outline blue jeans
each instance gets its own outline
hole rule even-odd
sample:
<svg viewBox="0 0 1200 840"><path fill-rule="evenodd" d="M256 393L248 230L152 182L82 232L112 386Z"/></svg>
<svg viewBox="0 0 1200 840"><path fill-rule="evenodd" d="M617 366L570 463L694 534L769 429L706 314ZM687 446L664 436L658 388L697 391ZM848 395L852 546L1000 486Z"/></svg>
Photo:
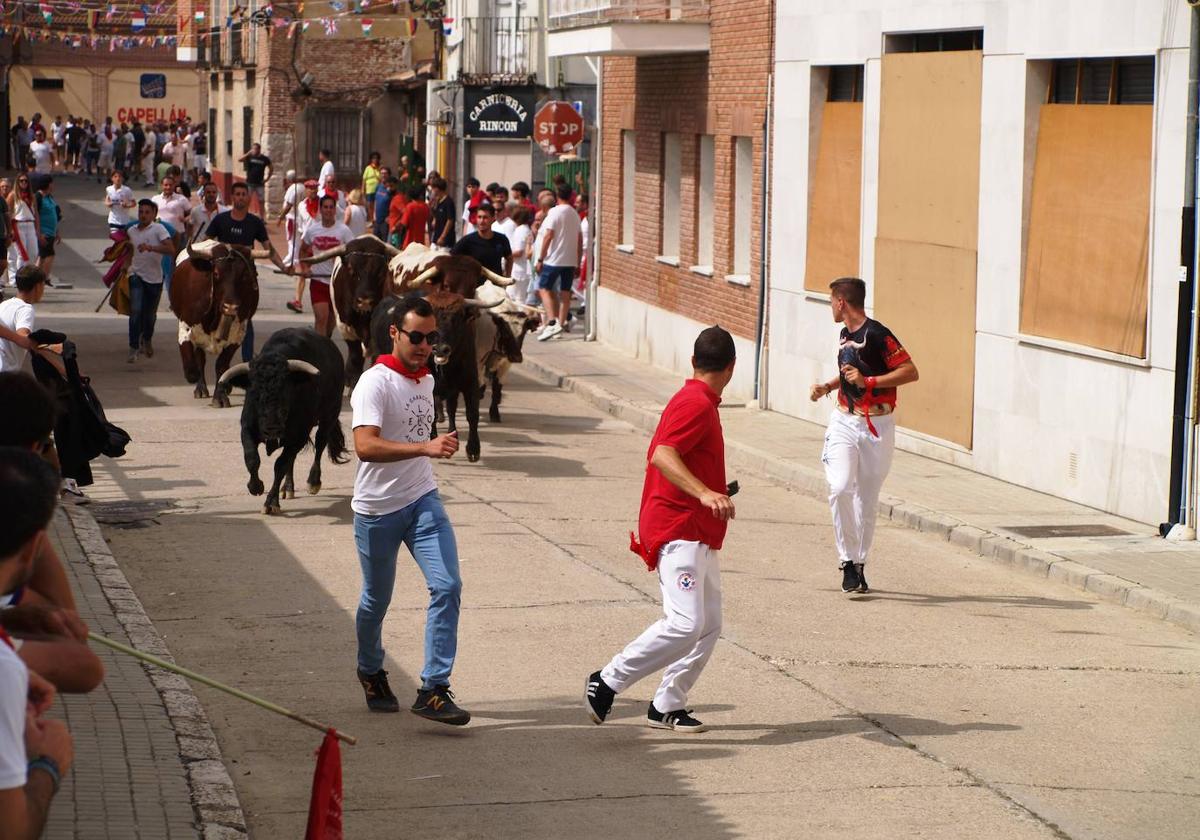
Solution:
<svg viewBox="0 0 1200 840"><path fill-rule="evenodd" d="M241 355L242 361L248 363L252 360L254 353L254 332L252 318L246 322L245 333L241 343Z"/></svg>
<svg viewBox="0 0 1200 840"><path fill-rule="evenodd" d="M537 289L542 290L565 292L569 291L575 276L576 268L569 266L554 266L544 263L542 269L537 278Z"/></svg>
<svg viewBox="0 0 1200 840"><path fill-rule="evenodd" d="M356 617L358 669L366 674L376 673L382 668L385 656L381 639L382 624L393 593L397 557L402 542L408 548L424 575L430 595L425 631L425 662L421 677L423 689L449 684L457 647L457 633L462 589L455 536L437 490L428 493L400 510L380 516L354 514L354 532L363 578L363 588Z"/></svg>
<svg viewBox="0 0 1200 840"><path fill-rule="evenodd" d="M142 340L148 341L152 338L156 321L157 310L163 289L163 284L143 281L138 275L129 274L130 292L129 343L131 350L139 349Z"/></svg>

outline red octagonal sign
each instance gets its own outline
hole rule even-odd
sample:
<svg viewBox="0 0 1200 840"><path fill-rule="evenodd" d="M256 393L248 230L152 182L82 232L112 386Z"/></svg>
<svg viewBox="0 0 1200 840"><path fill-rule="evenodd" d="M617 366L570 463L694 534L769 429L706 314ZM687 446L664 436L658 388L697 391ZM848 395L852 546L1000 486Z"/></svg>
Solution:
<svg viewBox="0 0 1200 840"><path fill-rule="evenodd" d="M550 101L536 112L534 120L534 140L549 154L563 154L576 149L583 141L585 134L585 124L583 118L570 103L563 101Z"/></svg>

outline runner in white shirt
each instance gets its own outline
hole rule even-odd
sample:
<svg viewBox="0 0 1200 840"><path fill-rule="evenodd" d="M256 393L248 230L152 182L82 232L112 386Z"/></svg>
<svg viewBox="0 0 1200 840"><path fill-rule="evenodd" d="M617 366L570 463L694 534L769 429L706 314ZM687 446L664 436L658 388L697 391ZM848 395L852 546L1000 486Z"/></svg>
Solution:
<svg viewBox="0 0 1200 840"><path fill-rule="evenodd" d="M55 159L54 145L48 141L43 131L39 131L34 141L29 148L29 152L35 163L35 171L39 174L48 174L52 172Z"/></svg>
<svg viewBox="0 0 1200 840"><path fill-rule="evenodd" d="M430 458L451 458L459 447L456 433L430 439L434 414L432 377L426 365L437 341L437 320L427 299L409 296L396 306L389 329L393 349L362 375L351 396L354 445L360 461L351 504L363 583L356 621L358 677L371 712L397 712L401 706L388 684L381 630L392 597L400 546L406 544L425 578L429 594L421 685L410 711L429 720L450 725L465 725L471 714L457 706L450 691L450 679L456 656L462 585L454 533L437 490ZM333 211L333 202L326 199L325 206Z"/></svg>
<svg viewBox="0 0 1200 840"><path fill-rule="evenodd" d="M535 269L538 291L550 321L536 336L540 342L562 333L569 314L572 284L578 271L581 242L580 218L572 203L570 186L560 185L556 193L558 202L547 214L541 228L541 241L535 248Z"/></svg>
<svg viewBox="0 0 1200 840"><path fill-rule="evenodd" d="M100 154L98 160L98 182L102 182L113 169L113 155L116 136L112 124L106 124L100 132L98 137L100 149Z"/></svg>
<svg viewBox="0 0 1200 840"><path fill-rule="evenodd" d="M158 209L158 218L170 225L177 232L177 238L182 239L182 235L186 228L186 222L191 210L191 205L188 199L175 191L175 179L169 176L162 180L162 192L150 199Z"/></svg>
<svg viewBox="0 0 1200 840"><path fill-rule="evenodd" d="M203 187L202 197L203 203L192 209L189 218L189 241L196 242L207 238L207 229L214 216L231 208L221 204L219 200L219 191L216 184L210 182Z"/></svg>
<svg viewBox="0 0 1200 840"><path fill-rule="evenodd" d="M108 216L108 225L112 228L125 228L133 219L132 209L136 207L136 202L133 192L129 186L125 185L123 173L119 170L114 170L111 177L111 183L106 189L104 204L109 209Z"/></svg>
<svg viewBox="0 0 1200 840"><path fill-rule="evenodd" d="M320 217L307 227L302 237L301 262L305 258L349 242L354 237L348 226L336 219L337 213L336 202L332 196L326 196L320 199ZM334 261L327 260L308 266L306 272L310 279L310 299L312 303L316 331L328 337L332 334L334 320L332 311L330 283Z"/></svg>
<svg viewBox="0 0 1200 840"><path fill-rule="evenodd" d="M20 371L23 367L30 350L13 339L20 337L27 341L35 326L35 316L34 305L42 300L45 287L45 274L35 266L30 264L23 267L16 275L17 295L0 303L0 372Z"/></svg>
<svg viewBox="0 0 1200 840"><path fill-rule="evenodd" d="M294 170L288 170L284 179L291 185L285 190L283 206L276 224L280 226L286 225L285 231L289 243L284 259L285 266L293 266L299 258L301 242L305 230L315 216L319 214L317 195L318 182L314 179L303 180L298 178ZM306 279L302 273L296 276L296 287L295 298L284 305L290 310L300 314L303 310L303 297Z"/></svg>
<svg viewBox="0 0 1200 840"><path fill-rule="evenodd" d="M156 321L157 310L163 287L163 255L174 255L176 250L166 229L155 220L156 211L162 213L151 199L142 199L138 204L138 223L127 230L134 252L129 273L130 289L129 340L130 351L126 362L134 364L140 351L150 358L154 353L151 342Z"/></svg>

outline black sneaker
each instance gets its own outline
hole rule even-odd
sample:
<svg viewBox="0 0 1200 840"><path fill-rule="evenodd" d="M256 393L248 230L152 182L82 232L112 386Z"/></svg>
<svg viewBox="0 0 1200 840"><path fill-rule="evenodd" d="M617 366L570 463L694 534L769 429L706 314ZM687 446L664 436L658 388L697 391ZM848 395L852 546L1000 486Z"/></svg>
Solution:
<svg viewBox="0 0 1200 840"><path fill-rule="evenodd" d="M859 580L859 583L857 591L859 593L868 593L869 589L866 577L864 564L855 564L855 570Z"/></svg>
<svg viewBox="0 0 1200 840"><path fill-rule="evenodd" d="M588 677L585 687L585 705L593 722L598 725L604 722L611 709L616 693L603 681L600 671L596 671Z"/></svg>
<svg viewBox="0 0 1200 840"><path fill-rule="evenodd" d="M847 562L842 564L841 568L843 572L842 593L858 593L861 582L858 568L855 564Z"/></svg>
<svg viewBox="0 0 1200 840"><path fill-rule="evenodd" d="M453 695L448 686L436 686L431 689L423 689L418 691L416 700L410 710L415 714L429 720L456 726L466 725L470 719L470 713L462 709L455 704Z"/></svg>
<svg viewBox="0 0 1200 840"><path fill-rule="evenodd" d="M649 706L647 715L648 725L652 728L672 730L683 733L698 733L707 731L708 727L690 715L690 710L680 710L664 713L657 710L652 702Z"/></svg>
<svg viewBox="0 0 1200 840"><path fill-rule="evenodd" d="M372 675L368 675L359 670L357 675L365 694L367 704L370 711L394 713L399 711L399 702L388 684L386 671L381 670Z"/></svg>

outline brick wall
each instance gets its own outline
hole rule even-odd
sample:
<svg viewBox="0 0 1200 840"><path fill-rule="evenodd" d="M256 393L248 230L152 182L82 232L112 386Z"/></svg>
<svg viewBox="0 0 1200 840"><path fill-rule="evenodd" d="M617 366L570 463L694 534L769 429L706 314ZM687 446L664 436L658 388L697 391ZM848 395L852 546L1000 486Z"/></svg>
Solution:
<svg viewBox="0 0 1200 840"><path fill-rule="evenodd" d="M746 3L735 0L713 0L711 7L710 53L701 55L607 58L604 62L602 118L602 193L604 216L599 241L602 286L703 323L720 323L735 334L753 340L757 323L762 237L762 129L767 107L767 86L772 60L773 2ZM733 271L734 146L737 135L753 138L754 158L749 287L725 280ZM662 163L664 131L681 133L680 241L679 268L658 262L662 220ZM689 270L697 261L698 143L700 134L715 135L713 277ZM617 250L622 230L622 129L637 131L635 239L632 255Z"/></svg>

